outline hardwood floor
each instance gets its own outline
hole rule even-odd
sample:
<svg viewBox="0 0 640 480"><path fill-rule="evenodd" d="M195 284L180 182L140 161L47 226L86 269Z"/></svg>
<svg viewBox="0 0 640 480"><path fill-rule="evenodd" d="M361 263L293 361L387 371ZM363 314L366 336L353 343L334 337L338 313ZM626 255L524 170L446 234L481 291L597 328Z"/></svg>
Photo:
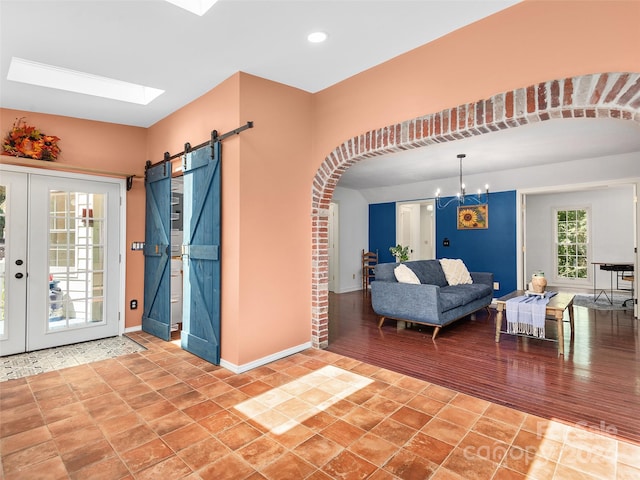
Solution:
<svg viewBox="0 0 640 480"><path fill-rule="evenodd" d="M370 305L370 298L360 291L341 294L329 293L329 351L408 375L525 412L587 428L595 432L640 444L640 338L638 321L630 311L598 311L575 306L575 334L573 340L565 323L565 357L557 355L557 342L503 335L499 344L494 341L495 310L479 312L475 321L466 318L442 329L435 340L431 339L432 327L417 326L407 329L398 329L395 321L387 320L381 329L377 329L377 318ZM548 321L547 337L556 338L555 321Z"/></svg>

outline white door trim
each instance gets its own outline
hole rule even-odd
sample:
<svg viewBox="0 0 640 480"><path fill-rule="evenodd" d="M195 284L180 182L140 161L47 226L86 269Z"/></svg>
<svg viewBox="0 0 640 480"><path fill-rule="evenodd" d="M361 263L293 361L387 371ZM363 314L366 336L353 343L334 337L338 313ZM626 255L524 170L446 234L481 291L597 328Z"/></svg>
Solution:
<svg viewBox="0 0 640 480"><path fill-rule="evenodd" d="M120 202L119 211L119 235L118 254L120 262L120 266L118 275L119 279L118 300L117 304L118 320L118 335L122 335L125 330L125 314L126 282L126 215L127 201L126 179L61 171L19 166L15 165L3 165L0 165L0 172L4 171L63 178L112 183L118 185Z"/></svg>

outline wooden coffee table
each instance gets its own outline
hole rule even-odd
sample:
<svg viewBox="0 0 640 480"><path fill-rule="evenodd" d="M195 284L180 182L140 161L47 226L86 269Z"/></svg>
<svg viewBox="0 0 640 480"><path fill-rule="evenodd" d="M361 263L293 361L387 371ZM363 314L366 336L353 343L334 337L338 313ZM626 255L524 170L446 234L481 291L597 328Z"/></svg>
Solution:
<svg viewBox="0 0 640 480"><path fill-rule="evenodd" d="M573 338L574 332L574 315L573 308L574 294L559 292L551 298L546 306L546 315L554 317L557 322L558 340L558 351L559 355L564 355L564 344L563 317L564 311L568 309L571 334L571 338ZM497 307L496 326L495 343L500 342L500 333L508 333L501 331L503 317L503 313L506 307L506 301L512 298L524 295L526 293L522 290L517 290L496 300Z"/></svg>

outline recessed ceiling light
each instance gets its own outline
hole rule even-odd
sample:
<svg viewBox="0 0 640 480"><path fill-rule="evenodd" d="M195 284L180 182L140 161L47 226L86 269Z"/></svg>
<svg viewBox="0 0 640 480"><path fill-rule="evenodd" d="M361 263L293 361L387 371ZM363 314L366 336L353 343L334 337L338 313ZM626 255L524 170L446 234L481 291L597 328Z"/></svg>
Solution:
<svg viewBox="0 0 640 480"><path fill-rule="evenodd" d="M327 35L326 33L321 31L317 31L312 33L308 35L308 41L312 43L319 43L323 42L327 39Z"/></svg>
<svg viewBox="0 0 640 480"><path fill-rule="evenodd" d="M13 81L89 95L112 99L144 105L148 104L164 92L163 90L72 70L56 66L39 63L19 58L13 56L6 79Z"/></svg>
<svg viewBox="0 0 640 480"><path fill-rule="evenodd" d="M197 15L202 16L218 1L216 0L165 0L168 2L186 10Z"/></svg>

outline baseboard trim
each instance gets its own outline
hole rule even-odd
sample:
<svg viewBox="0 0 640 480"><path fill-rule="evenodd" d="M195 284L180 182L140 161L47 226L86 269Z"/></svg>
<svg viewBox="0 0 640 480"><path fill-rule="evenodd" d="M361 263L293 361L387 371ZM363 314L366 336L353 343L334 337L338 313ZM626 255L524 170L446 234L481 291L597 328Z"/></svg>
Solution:
<svg viewBox="0 0 640 480"><path fill-rule="evenodd" d="M361 291L363 290L361 286L357 286L353 287L349 287L335 291L332 293L338 294L355 292L356 291Z"/></svg>
<svg viewBox="0 0 640 480"><path fill-rule="evenodd" d="M138 326L130 327L124 329L124 333L127 333L141 331L142 329L141 325Z"/></svg>
<svg viewBox="0 0 640 480"><path fill-rule="evenodd" d="M237 365L223 359L220 360L220 366L236 374L240 374L275 361L305 350L312 347L311 341L306 343L283 350L242 365Z"/></svg>

